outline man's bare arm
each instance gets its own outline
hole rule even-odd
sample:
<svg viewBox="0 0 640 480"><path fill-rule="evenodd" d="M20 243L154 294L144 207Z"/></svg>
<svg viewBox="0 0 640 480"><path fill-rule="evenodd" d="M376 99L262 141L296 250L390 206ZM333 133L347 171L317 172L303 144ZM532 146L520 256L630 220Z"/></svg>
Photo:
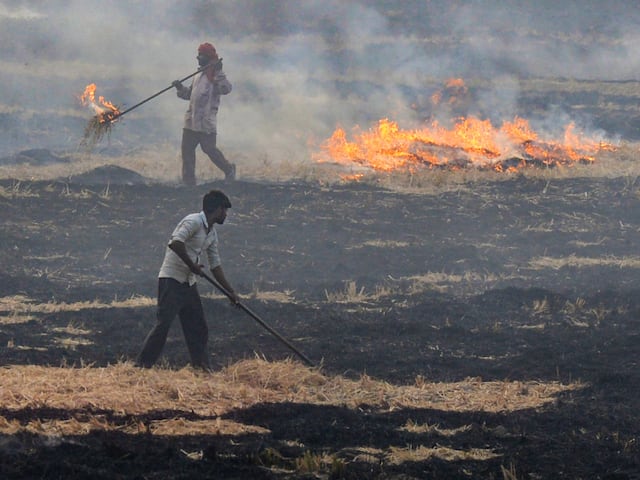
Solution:
<svg viewBox="0 0 640 480"><path fill-rule="evenodd" d="M225 277L224 272L221 266L217 266L211 270L211 271L215 278L218 282L231 296L230 300L235 304L239 304L240 300L238 296L233 289Z"/></svg>
<svg viewBox="0 0 640 480"><path fill-rule="evenodd" d="M178 240L174 240L169 243L168 247L178 255L194 274L202 277L202 265L198 265L193 262L189 256L187 252L186 247L184 243Z"/></svg>

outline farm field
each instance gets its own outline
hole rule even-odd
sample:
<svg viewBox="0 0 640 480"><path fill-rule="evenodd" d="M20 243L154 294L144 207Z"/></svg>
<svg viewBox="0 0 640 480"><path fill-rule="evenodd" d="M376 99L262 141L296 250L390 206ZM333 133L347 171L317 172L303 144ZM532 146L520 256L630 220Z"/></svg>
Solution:
<svg viewBox="0 0 640 480"><path fill-rule="evenodd" d="M318 179L331 165L297 178L242 177L232 184L213 179L191 189L141 176L122 167L98 168L63 179L0 179L1 234L0 337L3 385L0 395L0 468L3 478L505 478L637 478L640 462L637 438L640 290L638 286L640 206L632 145L597 164L575 169L480 175L429 170L413 176L382 176L366 182L326 182ZM191 370L178 322L174 324L161 366L140 371L131 363L154 320L156 277L168 235L182 215L198 210L203 193L221 187L234 203L228 221L218 228L224 269L246 304L319 366L305 367L281 343L201 280L200 285L210 329L210 351L214 372L208 375Z"/></svg>
<svg viewBox="0 0 640 480"><path fill-rule="evenodd" d="M0 479L135 479L412 480L435 479L532 480L640 480L640 374L637 369L640 350L640 86L637 47L638 7L634 1L490 2L356 0L153 2L2 2L0 12ZM178 320L172 327L161 361L152 369L138 369L133 362L155 320L157 276L169 235L181 217L200 210L202 196L213 188L225 190L234 204L225 223L217 228L224 271L246 306L294 346L293 351L202 279L199 284L208 325L211 372L193 371ZM194 78L201 42L212 42L233 88L221 101L216 124L217 145L237 168L237 181L227 182L198 149L196 188L180 185L181 140L187 103L176 97L173 80ZM295 350L312 360L312 367L301 361Z"/></svg>

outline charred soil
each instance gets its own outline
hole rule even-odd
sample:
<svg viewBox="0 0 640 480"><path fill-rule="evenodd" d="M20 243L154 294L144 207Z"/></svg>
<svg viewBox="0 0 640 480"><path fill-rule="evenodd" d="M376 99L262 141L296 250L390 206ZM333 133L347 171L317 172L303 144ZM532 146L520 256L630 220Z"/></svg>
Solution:
<svg viewBox="0 0 640 480"><path fill-rule="evenodd" d="M205 184L192 189L158 184L106 185L74 183L1 181L0 298L22 298L33 304L88 302L113 304L115 299L155 298L156 278L169 233L183 215L200 210L201 196L211 188L223 188L234 204L227 222L218 228L224 268L228 277L252 309L330 374L358 378L365 375L396 385L467 380L582 382L583 386L539 408L500 412L423 409L383 409L364 404L354 408L286 402L265 402L234 410L228 418L269 431L230 438L212 433L176 437L96 431L48 443L34 434L0 435L0 468L4 478L529 478L640 479L639 414L640 289L637 284L640 261L640 202L635 178L537 179L514 175L502 181L473 183L438 194L401 193L363 184L330 186L304 182ZM133 359L154 320L154 306L93 308L89 305L10 321L12 313L5 305L0 331L1 365L104 366ZM255 322L217 295L203 295L210 331L210 351L215 369L257 355L273 362L292 354ZM391 446L408 449L490 450L496 455L480 460L452 454L390 464L372 453ZM26 422L73 418L89 412L31 408L17 411L0 407L4 419ZM331 456L340 452L345 463L321 474L287 461L305 452ZM165 349L165 365L179 369L189 361L177 320ZM60 330L72 325L82 330L82 342L60 342ZM439 426L429 431L408 433L397 427L409 423ZM156 412L152 416L189 418L190 412ZM115 412L101 412L124 424L132 420ZM202 451L197 461L180 452ZM199 282L202 294L213 291L205 282Z"/></svg>

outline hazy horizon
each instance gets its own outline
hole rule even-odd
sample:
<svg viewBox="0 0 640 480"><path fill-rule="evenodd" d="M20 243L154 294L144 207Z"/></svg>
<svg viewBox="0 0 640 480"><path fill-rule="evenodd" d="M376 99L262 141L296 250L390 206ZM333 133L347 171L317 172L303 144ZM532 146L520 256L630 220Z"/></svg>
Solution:
<svg viewBox="0 0 640 480"><path fill-rule="evenodd" d="M130 107L197 69L195 55L198 44L207 40L216 46L235 90L223 99L219 115L219 145L228 151L256 157L281 158L306 155L308 143L324 141L338 125L366 127L384 116L411 128L422 120L415 103L430 96L448 77L485 80L477 108L508 119L517 112L520 78L552 77L614 81L635 79L640 64L634 52L638 12L634 2L540 2L352 1L322 0L266 2L244 0L235 2L158 0L147 2L50 1L0 1L0 100L0 156L28 148L70 149L77 145L92 113L77 100L87 84L96 83L100 94L122 108ZM131 149L167 141L178 149L185 103L169 91L125 116L112 132L111 145ZM555 109L553 119L567 121L564 111ZM587 116L576 121L589 124Z"/></svg>

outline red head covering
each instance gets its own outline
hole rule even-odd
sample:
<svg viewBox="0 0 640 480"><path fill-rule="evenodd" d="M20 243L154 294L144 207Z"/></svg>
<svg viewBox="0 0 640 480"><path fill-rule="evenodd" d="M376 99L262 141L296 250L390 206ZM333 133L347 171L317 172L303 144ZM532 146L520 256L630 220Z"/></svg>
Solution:
<svg viewBox="0 0 640 480"><path fill-rule="evenodd" d="M212 44L207 42L202 44L198 47L198 53L201 54L205 55L212 60L218 58L218 56L215 48Z"/></svg>

